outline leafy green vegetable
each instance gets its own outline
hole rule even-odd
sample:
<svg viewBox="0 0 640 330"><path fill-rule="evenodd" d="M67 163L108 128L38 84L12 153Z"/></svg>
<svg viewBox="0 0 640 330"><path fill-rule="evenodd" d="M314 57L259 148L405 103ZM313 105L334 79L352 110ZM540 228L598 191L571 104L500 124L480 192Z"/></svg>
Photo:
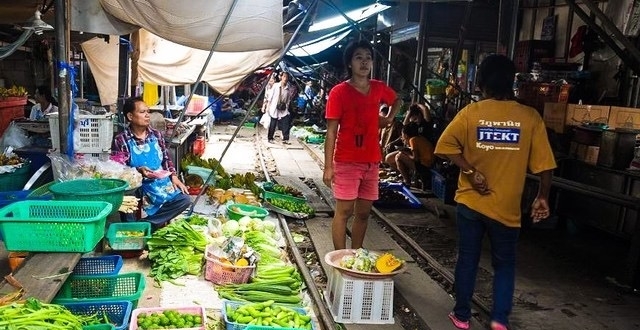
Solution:
<svg viewBox="0 0 640 330"><path fill-rule="evenodd" d="M206 237L201 232L197 231L184 219L180 219L156 231L148 241L147 244L149 248L149 260L152 262L150 275L158 282L177 278L187 274L199 275L202 268L204 252L206 248L207 242Z"/></svg>

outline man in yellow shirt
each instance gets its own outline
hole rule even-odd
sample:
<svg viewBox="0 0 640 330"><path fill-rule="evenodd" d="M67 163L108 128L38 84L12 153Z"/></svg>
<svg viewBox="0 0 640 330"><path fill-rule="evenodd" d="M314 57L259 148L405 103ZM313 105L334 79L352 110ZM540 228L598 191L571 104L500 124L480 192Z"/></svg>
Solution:
<svg viewBox="0 0 640 330"><path fill-rule="evenodd" d="M483 100L469 105L460 111L444 131L436 146L435 155L451 160L461 171L456 192L458 239L458 259L455 271L456 304L449 317L458 329L468 329L471 316L471 303L484 236L487 232L491 242L492 264L494 269L492 321L491 330L507 330L508 317L511 312L515 278L515 263L516 245L521 224L520 204L527 171L538 174L541 178L538 194L532 205L532 218L535 223L549 216L548 196L551 184L552 170L557 166L547 138L545 124L536 110L518 103L514 100L512 87L515 74L515 66L509 58L501 55L490 55L480 65L477 79L478 85L483 93Z"/></svg>

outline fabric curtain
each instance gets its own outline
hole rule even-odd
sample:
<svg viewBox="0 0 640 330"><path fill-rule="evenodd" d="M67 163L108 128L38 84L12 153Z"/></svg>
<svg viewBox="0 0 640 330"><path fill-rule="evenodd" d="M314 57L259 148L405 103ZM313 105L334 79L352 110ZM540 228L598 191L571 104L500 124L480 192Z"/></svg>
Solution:
<svg viewBox="0 0 640 330"><path fill-rule="evenodd" d="M97 37L82 43L81 46L95 80L99 92L100 100L102 105L109 105L117 103L118 93L119 51L119 36L110 36L108 44L104 39Z"/></svg>

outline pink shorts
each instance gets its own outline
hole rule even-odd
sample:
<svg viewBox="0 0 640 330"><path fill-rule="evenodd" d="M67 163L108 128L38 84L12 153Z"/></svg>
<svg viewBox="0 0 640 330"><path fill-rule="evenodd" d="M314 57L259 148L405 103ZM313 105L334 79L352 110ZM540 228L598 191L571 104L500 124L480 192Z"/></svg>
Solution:
<svg viewBox="0 0 640 330"><path fill-rule="evenodd" d="M379 169L379 163L375 162L364 162L360 163L346 162L334 162L334 176L332 184L334 198L341 200L355 200L356 198L374 201L378 199Z"/></svg>

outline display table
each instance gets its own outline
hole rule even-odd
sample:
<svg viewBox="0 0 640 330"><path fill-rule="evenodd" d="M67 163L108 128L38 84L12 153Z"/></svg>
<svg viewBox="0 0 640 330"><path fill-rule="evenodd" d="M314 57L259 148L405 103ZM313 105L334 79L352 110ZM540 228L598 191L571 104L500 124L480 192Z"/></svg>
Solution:
<svg viewBox="0 0 640 330"><path fill-rule="evenodd" d="M81 253L32 253L13 274L14 278L23 286L25 293L24 299L29 297L33 297L48 303L53 299L65 281L71 274L73 269L81 257ZM4 295L16 291L16 289L5 281L0 284L0 295Z"/></svg>

